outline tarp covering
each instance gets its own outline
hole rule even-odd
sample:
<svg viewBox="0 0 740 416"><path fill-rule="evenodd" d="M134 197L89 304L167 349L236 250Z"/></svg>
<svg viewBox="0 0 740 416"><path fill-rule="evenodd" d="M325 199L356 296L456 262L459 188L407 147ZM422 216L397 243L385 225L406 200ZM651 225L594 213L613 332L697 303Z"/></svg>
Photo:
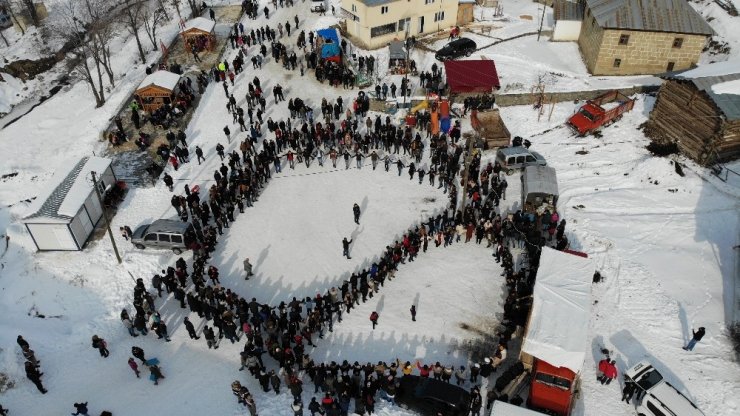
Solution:
<svg viewBox="0 0 740 416"><path fill-rule="evenodd" d="M391 41L389 45L389 58L392 60L406 60L406 51L404 47L404 42L399 40Z"/></svg>
<svg viewBox="0 0 740 416"><path fill-rule="evenodd" d="M492 60L470 60L458 61L448 60L444 62L447 79L450 89L450 93L461 93L478 92L485 93L500 88L500 84L495 65Z"/></svg>
<svg viewBox="0 0 740 416"><path fill-rule="evenodd" d="M587 338L588 328L590 318L591 288L595 268L591 260L552 249L548 247L543 247L533 295L533 302L526 334L521 351L557 367L565 367L576 373L580 372L587 352L590 348L590 343Z"/></svg>
<svg viewBox="0 0 740 416"><path fill-rule="evenodd" d="M340 43L339 38L338 31L334 28L327 28L325 29L321 29L317 31L318 36L322 37L322 38L331 40L333 43L338 44Z"/></svg>
<svg viewBox="0 0 740 416"><path fill-rule="evenodd" d="M327 43L322 46L321 55L321 57L325 59L328 58L340 55L340 49L338 44L336 43Z"/></svg>

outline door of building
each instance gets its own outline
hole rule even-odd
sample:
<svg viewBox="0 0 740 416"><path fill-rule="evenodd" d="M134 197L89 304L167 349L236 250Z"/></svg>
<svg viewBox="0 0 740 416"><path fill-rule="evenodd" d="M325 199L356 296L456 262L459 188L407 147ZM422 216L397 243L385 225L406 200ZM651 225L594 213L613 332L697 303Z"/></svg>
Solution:
<svg viewBox="0 0 740 416"><path fill-rule="evenodd" d="M419 33L423 33L424 31L424 23L425 19L424 16L420 16L419 19Z"/></svg>

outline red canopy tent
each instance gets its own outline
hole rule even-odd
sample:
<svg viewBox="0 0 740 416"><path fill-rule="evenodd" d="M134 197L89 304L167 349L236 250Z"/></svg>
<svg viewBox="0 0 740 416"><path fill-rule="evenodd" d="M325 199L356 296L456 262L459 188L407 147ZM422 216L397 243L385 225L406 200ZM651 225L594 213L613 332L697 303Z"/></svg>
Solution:
<svg viewBox="0 0 740 416"><path fill-rule="evenodd" d="M500 89L500 84L495 65L492 60L468 60L458 61L448 60L444 62L447 79L450 89L450 94L478 92L483 93L489 93L496 89Z"/></svg>

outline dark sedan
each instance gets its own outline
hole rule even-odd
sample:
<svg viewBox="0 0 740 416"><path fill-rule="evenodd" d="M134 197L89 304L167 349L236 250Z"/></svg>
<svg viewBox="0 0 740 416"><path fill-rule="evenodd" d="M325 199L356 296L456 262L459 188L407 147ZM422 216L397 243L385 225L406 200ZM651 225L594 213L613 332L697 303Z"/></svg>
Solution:
<svg viewBox="0 0 740 416"><path fill-rule="evenodd" d="M401 379L396 401L403 407L416 411L425 416L436 416L440 413L445 416L467 416L469 412L470 394L464 389L452 384L438 380L405 374Z"/></svg>
<svg viewBox="0 0 740 416"><path fill-rule="evenodd" d="M469 56L477 50L477 45L473 40L466 38L459 38L449 43L439 50L435 55L437 60L442 61L457 58L463 56Z"/></svg>

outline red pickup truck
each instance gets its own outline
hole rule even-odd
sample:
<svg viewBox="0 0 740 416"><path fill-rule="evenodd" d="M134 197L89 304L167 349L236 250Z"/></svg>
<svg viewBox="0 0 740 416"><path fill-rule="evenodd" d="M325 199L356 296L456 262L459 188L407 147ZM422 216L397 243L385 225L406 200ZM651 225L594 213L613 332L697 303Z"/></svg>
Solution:
<svg viewBox="0 0 740 416"><path fill-rule="evenodd" d="M568 125L576 131L579 136L584 136L594 131L619 119L623 113L632 110L635 100L630 98L616 90L606 93L586 102L577 112L568 119Z"/></svg>

